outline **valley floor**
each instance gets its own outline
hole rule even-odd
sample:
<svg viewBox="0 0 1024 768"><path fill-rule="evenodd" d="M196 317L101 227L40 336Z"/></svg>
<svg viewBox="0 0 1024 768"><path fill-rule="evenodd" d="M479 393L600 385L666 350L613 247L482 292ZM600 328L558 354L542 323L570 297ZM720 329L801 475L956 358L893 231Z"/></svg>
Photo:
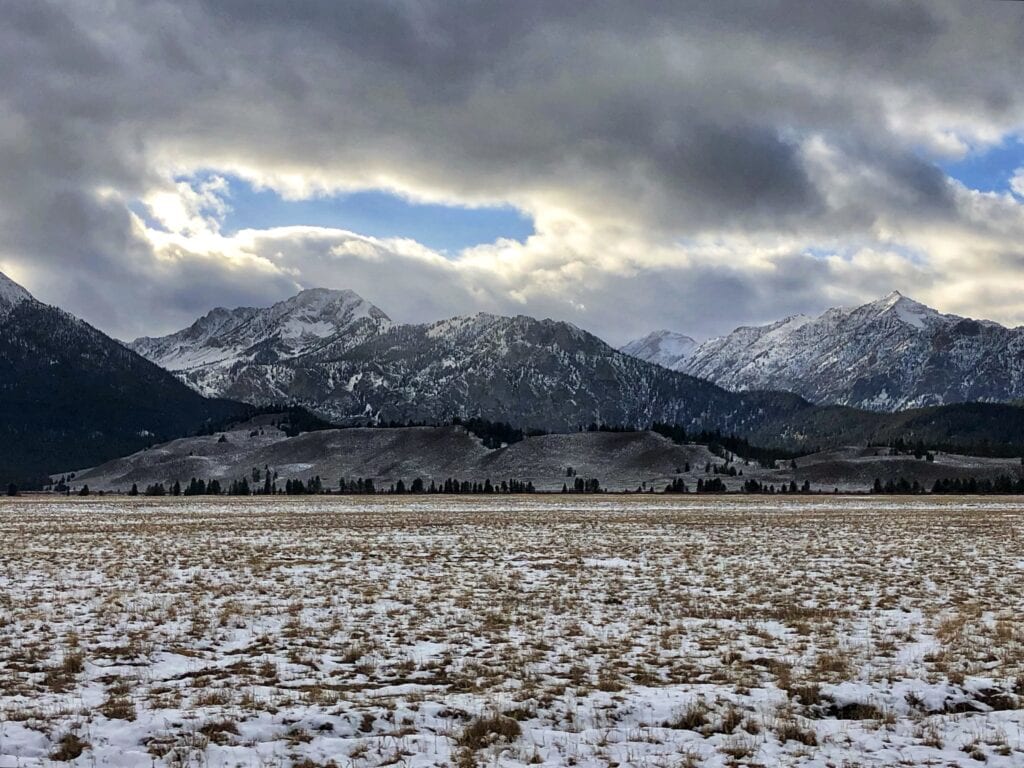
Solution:
<svg viewBox="0 0 1024 768"><path fill-rule="evenodd" d="M15 499L0 501L0 768L74 760L80 765L327 766L435 765L726 766L1022 765L1024 755L1024 505L1010 498L554 497L310 497L295 499Z"/></svg>

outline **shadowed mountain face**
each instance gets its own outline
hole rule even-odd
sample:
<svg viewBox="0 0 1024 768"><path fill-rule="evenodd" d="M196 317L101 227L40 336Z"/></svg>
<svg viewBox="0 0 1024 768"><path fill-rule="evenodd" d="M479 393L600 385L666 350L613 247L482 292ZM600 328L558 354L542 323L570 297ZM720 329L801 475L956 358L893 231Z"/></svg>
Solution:
<svg viewBox="0 0 1024 768"><path fill-rule="evenodd" d="M591 422L641 426L660 420L690 426L709 424L728 430L746 430L763 421L768 411L785 412L808 407L800 398L778 393L732 394L704 381L675 373L616 352L601 340L569 324L526 317L501 317L483 314L427 324L396 327L335 358L319 354L299 360L292 391L302 399L338 419L369 415L385 420L443 421L457 416L479 416L552 431L574 430Z"/></svg>
<svg viewBox="0 0 1024 768"><path fill-rule="evenodd" d="M716 386L618 352L593 335L565 322L481 314L428 324L392 326L381 311L347 291L345 303L318 305L318 312L297 324L291 313L278 311L302 299L307 292L267 310L217 310L183 332L159 339L140 339L132 346L201 391L257 404L287 401L300 403L339 423L402 421L444 422L455 417L483 417L548 430L572 430L592 422L639 426L659 421L745 432L772 416L808 407L800 398L783 393L729 393ZM318 335L306 331L310 325L330 330ZM356 316L335 313L359 306Z"/></svg>
<svg viewBox="0 0 1024 768"><path fill-rule="evenodd" d="M44 476L56 466L83 466L124 454L164 439L192 433L208 421L240 415L246 410L242 404L208 400L188 388L170 374L80 320L56 308L42 304L8 278L0 274L0 482L23 482Z"/></svg>

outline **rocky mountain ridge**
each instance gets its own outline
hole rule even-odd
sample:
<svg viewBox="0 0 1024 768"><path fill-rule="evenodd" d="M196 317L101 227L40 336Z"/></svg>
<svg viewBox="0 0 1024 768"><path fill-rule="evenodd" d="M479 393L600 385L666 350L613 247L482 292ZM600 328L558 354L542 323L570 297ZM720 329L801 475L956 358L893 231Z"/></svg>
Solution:
<svg viewBox="0 0 1024 768"><path fill-rule="evenodd" d="M704 342L682 358L660 360L639 347L634 354L682 372L711 381L734 392L766 389L791 391L817 404L836 404L877 411L891 411L963 402L1012 402L1024 398L1024 328L1007 328L994 322L944 314L895 291L880 299L858 307L829 309L817 317L796 315L765 326L736 328L731 334Z"/></svg>

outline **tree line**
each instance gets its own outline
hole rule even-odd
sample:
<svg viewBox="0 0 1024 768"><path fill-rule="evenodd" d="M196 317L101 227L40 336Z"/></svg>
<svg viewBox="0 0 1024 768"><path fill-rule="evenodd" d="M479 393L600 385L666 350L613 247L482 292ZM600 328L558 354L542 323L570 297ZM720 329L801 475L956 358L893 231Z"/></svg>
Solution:
<svg viewBox="0 0 1024 768"><path fill-rule="evenodd" d="M961 478L943 478L935 480L930 490L936 494L990 494L1011 495L1024 494L1024 477L1016 478L1004 474L994 478L985 478L979 479L973 476ZM907 495L924 494L928 490L925 485L916 480L911 481L903 476L883 482L880 478L875 479L871 490L872 494Z"/></svg>

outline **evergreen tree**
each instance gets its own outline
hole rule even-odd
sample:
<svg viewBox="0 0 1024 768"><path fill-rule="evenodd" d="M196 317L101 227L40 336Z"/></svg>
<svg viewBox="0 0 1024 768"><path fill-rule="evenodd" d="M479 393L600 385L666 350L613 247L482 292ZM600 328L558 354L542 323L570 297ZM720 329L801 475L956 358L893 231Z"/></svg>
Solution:
<svg viewBox="0 0 1024 768"><path fill-rule="evenodd" d="M675 478L665 487L665 493L687 493L688 489L682 478Z"/></svg>

